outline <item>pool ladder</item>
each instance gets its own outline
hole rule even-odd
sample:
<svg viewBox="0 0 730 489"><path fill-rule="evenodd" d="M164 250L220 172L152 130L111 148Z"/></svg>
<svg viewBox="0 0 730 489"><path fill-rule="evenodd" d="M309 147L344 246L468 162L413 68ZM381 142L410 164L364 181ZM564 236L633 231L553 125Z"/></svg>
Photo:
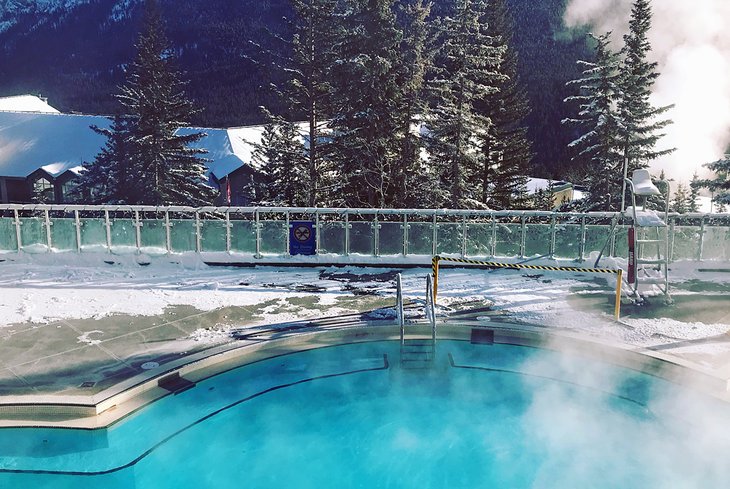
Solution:
<svg viewBox="0 0 730 489"><path fill-rule="evenodd" d="M431 333L430 338L421 336L408 338L406 332L403 308L403 300L401 274L396 275L397 297L396 313L400 329L400 360L401 368L406 369L424 369L431 368L434 362L435 356L436 325L435 320L435 309L433 301L432 282L432 278L429 274L427 277L426 298L426 316L431 326Z"/></svg>

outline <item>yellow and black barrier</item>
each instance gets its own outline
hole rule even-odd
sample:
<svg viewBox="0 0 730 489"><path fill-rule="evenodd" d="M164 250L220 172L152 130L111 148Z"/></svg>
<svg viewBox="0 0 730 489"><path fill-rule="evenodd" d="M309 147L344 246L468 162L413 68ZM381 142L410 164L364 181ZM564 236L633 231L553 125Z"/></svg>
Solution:
<svg viewBox="0 0 730 489"><path fill-rule="evenodd" d="M441 261L445 261L459 263L484 266L492 268L540 270L545 271L561 271L587 273L608 273L617 275L617 279L615 305L615 316L618 320L620 316L621 293L623 269L604 269L590 268L568 267L562 267L505 263L473 260L458 258L442 257L437 255L432 258L433 282L433 299L435 304L437 297L438 287L439 265Z"/></svg>

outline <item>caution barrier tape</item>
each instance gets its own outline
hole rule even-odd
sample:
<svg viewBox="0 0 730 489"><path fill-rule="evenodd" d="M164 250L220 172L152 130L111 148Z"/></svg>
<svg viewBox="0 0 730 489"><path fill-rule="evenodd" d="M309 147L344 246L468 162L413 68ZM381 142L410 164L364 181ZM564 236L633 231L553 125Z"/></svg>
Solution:
<svg viewBox="0 0 730 489"><path fill-rule="evenodd" d="M435 303L437 297L438 285L439 265L441 261L445 261L457 263L485 266L493 268L516 269L538 270L549 271L561 271L585 273L608 273L617 275L616 297L615 304L615 316L618 320L620 316L620 300L623 269L600 269L596 268L562 267L519 264L472 260L468 259L444 257L437 255L432 258L433 284L433 298Z"/></svg>

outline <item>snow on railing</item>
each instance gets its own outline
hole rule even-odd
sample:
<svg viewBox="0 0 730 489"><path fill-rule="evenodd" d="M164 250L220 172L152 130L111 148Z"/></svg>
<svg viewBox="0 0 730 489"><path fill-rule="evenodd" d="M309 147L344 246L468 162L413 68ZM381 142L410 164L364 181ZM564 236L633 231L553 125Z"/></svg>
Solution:
<svg viewBox="0 0 730 489"><path fill-rule="evenodd" d="M293 221L311 221L317 255L325 262L334 257L369 257L370 262L397 262L399 258L432 256L437 254L467 257L555 257L582 261L605 247L607 256L626 256L627 224L617 212L566 213L516 210L493 211L485 210L336 208L282 207L203 207L165 206L0 204L0 252L87 252L170 254L187 252L228 254L231 262L256 263L268 258L286 258L290 256L290 226ZM669 214L670 255L673 259L730 260L730 214Z"/></svg>

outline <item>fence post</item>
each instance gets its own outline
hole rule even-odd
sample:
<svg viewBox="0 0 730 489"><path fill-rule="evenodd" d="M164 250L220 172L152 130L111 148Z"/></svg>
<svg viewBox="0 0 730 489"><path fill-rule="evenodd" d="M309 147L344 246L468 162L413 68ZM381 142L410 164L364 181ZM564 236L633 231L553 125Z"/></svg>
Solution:
<svg viewBox="0 0 730 489"><path fill-rule="evenodd" d="M402 239L403 239L402 246L402 253L404 257L408 255L408 238L409 232L408 215L404 213L403 218L403 225L402 223L403 228Z"/></svg>
<svg viewBox="0 0 730 489"><path fill-rule="evenodd" d="M490 256L492 257L496 256L497 235L496 228L496 217L492 212L491 216L492 222L492 226L491 235L492 233L491 241L491 245Z"/></svg>
<svg viewBox="0 0 730 489"><path fill-rule="evenodd" d="M255 225L254 223L255 233L255 253L254 258L259 259L262 257L261 252L261 229L260 216L258 208L254 211L254 219Z"/></svg>
<svg viewBox="0 0 730 489"><path fill-rule="evenodd" d="M231 250L231 227L232 225L230 221L230 207L225 212L225 216L226 238L226 253L230 254ZM288 236L288 225L287 227L287 238ZM288 250L288 245L287 248Z"/></svg>
<svg viewBox="0 0 730 489"><path fill-rule="evenodd" d="M579 251L579 255L578 260L582 262L584 260L586 244L586 220L585 215L582 215L581 218L580 236Z"/></svg>
<svg viewBox="0 0 730 489"><path fill-rule="evenodd" d="M45 208L44 213L45 223L47 243L48 252L51 253L53 245L52 241L51 224L52 224L50 219L49 210Z"/></svg>
<svg viewBox="0 0 730 489"><path fill-rule="evenodd" d="M202 248L201 235L201 227L202 225L200 220L199 211L195 210L195 221L194 225L195 229L195 241L196 253L200 253Z"/></svg>
<svg viewBox="0 0 730 489"><path fill-rule="evenodd" d="M171 224L169 216L169 209L166 209L164 214L165 224L164 222L165 230L165 240L166 250L167 254L170 254L172 250L171 241Z"/></svg>
<svg viewBox="0 0 730 489"><path fill-rule="evenodd" d="M14 221L16 232L16 240L17 250L19 254L22 248L22 243L21 222L19 217L19 213L17 209L13 209L14 215Z"/></svg>
<svg viewBox="0 0 730 489"><path fill-rule="evenodd" d="M524 259L526 248L526 218L523 212L521 216L520 225L520 237L519 256Z"/></svg>
<svg viewBox="0 0 730 489"><path fill-rule="evenodd" d="M344 252L345 256L349 256L350 252L350 229L349 218L349 214L346 210L345 214L344 229L344 241L345 239L344 248Z"/></svg>
<svg viewBox="0 0 730 489"><path fill-rule="evenodd" d="M462 229L462 235L461 252L461 256L462 258L466 256L467 240L468 225L467 224L467 216L465 215L463 216Z"/></svg>
<svg viewBox="0 0 730 489"><path fill-rule="evenodd" d="M551 213L550 230L549 256L551 259L554 258L556 245L556 218L555 213Z"/></svg>
<svg viewBox="0 0 730 489"><path fill-rule="evenodd" d="M375 257L379 256L379 234L380 226L377 211L374 215L374 220L372 224L373 228L373 253Z"/></svg>
<svg viewBox="0 0 730 489"><path fill-rule="evenodd" d="M705 219L704 215L701 219L699 243L698 250L697 261L702 261L703 254L704 248L705 223Z"/></svg>
<svg viewBox="0 0 730 489"><path fill-rule="evenodd" d="M105 224L106 242L108 251L111 253L112 244L111 237L111 223L108 209L105 209L104 212L105 220Z"/></svg>
<svg viewBox="0 0 730 489"><path fill-rule="evenodd" d="M81 224L78 210L74 210L74 214L76 234L76 238L77 252L81 252L82 245L81 234Z"/></svg>
<svg viewBox="0 0 730 489"><path fill-rule="evenodd" d="M139 211L135 209L134 213L134 217L135 221L134 224L136 232L135 234L137 251L139 253L141 253L141 227L142 225L140 221ZM196 214L196 224L197 222L197 212Z"/></svg>
<svg viewBox="0 0 730 489"><path fill-rule="evenodd" d="M433 215L432 228L432 255L436 255L438 251L438 242L437 219L437 215L434 211Z"/></svg>
<svg viewBox="0 0 730 489"><path fill-rule="evenodd" d="M318 256L320 254L321 238L321 228L320 215L319 210L315 210L315 251ZM288 235L288 225L287 227L287 237ZM287 217L288 219L288 212ZM288 247L288 241L287 244Z"/></svg>

